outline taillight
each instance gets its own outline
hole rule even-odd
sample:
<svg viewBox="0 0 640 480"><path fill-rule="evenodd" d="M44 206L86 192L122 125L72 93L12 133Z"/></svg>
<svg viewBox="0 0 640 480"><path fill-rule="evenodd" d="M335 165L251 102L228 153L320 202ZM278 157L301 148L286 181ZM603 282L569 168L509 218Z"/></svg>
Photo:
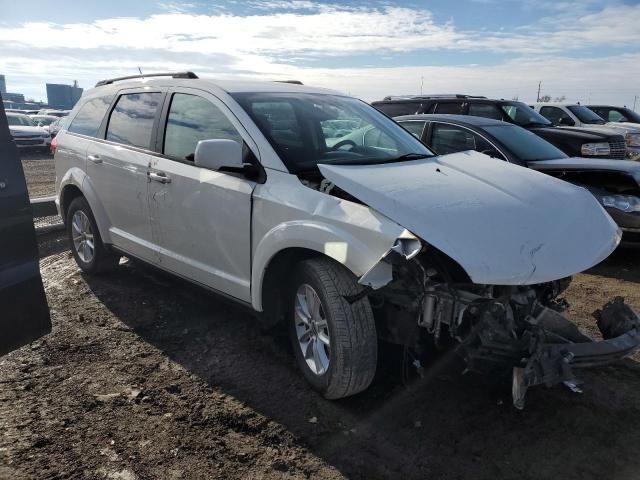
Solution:
<svg viewBox="0 0 640 480"><path fill-rule="evenodd" d="M52 155L55 155L57 147L57 137L54 137L51 142L50 146L50 150Z"/></svg>

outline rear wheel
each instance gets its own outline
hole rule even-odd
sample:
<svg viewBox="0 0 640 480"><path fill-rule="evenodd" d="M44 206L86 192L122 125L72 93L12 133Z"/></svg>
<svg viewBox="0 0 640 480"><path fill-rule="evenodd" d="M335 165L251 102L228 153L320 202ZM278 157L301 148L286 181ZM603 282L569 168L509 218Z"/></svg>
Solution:
<svg viewBox="0 0 640 480"><path fill-rule="evenodd" d="M77 263L84 272L92 274L113 270L118 265L120 257L108 249L103 243L99 233L95 219L87 201L84 197L77 197L71 203L67 212L66 224L70 247L73 255Z"/></svg>
<svg viewBox="0 0 640 480"><path fill-rule="evenodd" d="M371 305L366 297L351 304L343 297L358 293L362 288L353 274L341 265L327 258L317 258L301 262L294 271L289 298L290 333L297 364L310 384L327 398L336 399L356 394L369 386L375 374L377 359L377 337Z"/></svg>

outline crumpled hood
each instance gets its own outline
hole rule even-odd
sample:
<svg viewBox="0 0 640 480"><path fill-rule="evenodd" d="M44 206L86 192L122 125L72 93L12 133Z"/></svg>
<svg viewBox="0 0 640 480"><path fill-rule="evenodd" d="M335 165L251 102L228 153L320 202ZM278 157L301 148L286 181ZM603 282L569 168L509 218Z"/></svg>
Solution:
<svg viewBox="0 0 640 480"><path fill-rule="evenodd" d="M318 165L322 174L336 185L445 253L458 262L475 283L503 285L532 284L559 279L585 270L605 259L618 245L620 238L618 227L593 196L587 190L532 170L503 162L479 153L470 151L416 161L366 166Z"/></svg>

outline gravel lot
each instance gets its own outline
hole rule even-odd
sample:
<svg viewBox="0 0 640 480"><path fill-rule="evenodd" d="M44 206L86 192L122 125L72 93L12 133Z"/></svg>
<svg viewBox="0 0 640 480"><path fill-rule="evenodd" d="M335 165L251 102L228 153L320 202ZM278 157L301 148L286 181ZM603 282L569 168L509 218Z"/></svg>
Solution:
<svg viewBox="0 0 640 480"><path fill-rule="evenodd" d="M87 277L80 273L67 250L64 234L55 233L40 237L41 267L53 319L53 334L0 359L0 478L113 478L328 478L541 479L637 479L640 463L636 448L640 441L640 365L633 360L585 375L585 394L576 395L561 387L532 389L523 412L512 409L508 384L477 376L460 376L457 362L442 358L426 377L405 387L399 380L399 352L385 347L380 360L380 373L373 387L359 396L336 402L324 401L309 389L295 368L286 338L278 331L264 332L251 314L196 287L128 261L107 277ZM589 313L618 293L640 308L640 249L622 249L588 274L578 275L568 293L571 317L588 330L594 324Z"/></svg>
<svg viewBox="0 0 640 480"><path fill-rule="evenodd" d="M40 236L41 267L53 320L53 334L0 359L0 478L106 478L122 480L156 478L271 478L542 479L638 479L640 460L635 450L640 441L640 356L606 369L585 373L585 394L576 395L561 387L531 389L523 413L511 407L509 382L471 375L460 376L460 364L453 358L437 359L425 378L404 386L400 380L400 354L396 349L382 345L378 378L370 389L355 397L336 402L324 401L309 389L296 370L287 339L280 330L265 331L250 313L194 286L132 262L124 262L116 272L99 278L82 275L69 254L63 232ZM621 248L603 264L575 278L566 296L571 305L569 316L591 334L597 331L590 313L616 295L622 295L639 310L640 306L640 248ZM31 196L52 194L53 163L52 159L23 158Z"/></svg>
<svg viewBox="0 0 640 480"><path fill-rule="evenodd" d="M53 157L50 154L24 150L20 152L23 168L27 181L29 196L32 198L47 196L55 194L55 170Z"/></svg>

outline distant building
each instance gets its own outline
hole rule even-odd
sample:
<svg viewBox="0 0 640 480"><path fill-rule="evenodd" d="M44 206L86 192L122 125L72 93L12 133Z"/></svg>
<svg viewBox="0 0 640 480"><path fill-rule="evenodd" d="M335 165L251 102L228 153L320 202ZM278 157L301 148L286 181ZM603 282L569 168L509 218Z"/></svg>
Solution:
<svg viewBox="0 0 640 480"><path fill-rule="evenodd" d="M78 87L75 81L74 85L54 84L47 83L46 86L48 103L52 108L67 109L72 109L75 104L80 98L83 92L83 89Z"/></svg>
<svg viewBox="0 0 640 480"><path fill-rule="evenodd" d="M24 94L16 93L11 93L6 92L2 93L2 99L17 103L25 103L25 99Z"/></svg>
<svg viewBox="0 0 640 480"><path fill-rule="evenodd" d="M6 86L6 82L5 77L4 75L0 75L0 94L4 95L3 96L7 93Z"/></svg>

